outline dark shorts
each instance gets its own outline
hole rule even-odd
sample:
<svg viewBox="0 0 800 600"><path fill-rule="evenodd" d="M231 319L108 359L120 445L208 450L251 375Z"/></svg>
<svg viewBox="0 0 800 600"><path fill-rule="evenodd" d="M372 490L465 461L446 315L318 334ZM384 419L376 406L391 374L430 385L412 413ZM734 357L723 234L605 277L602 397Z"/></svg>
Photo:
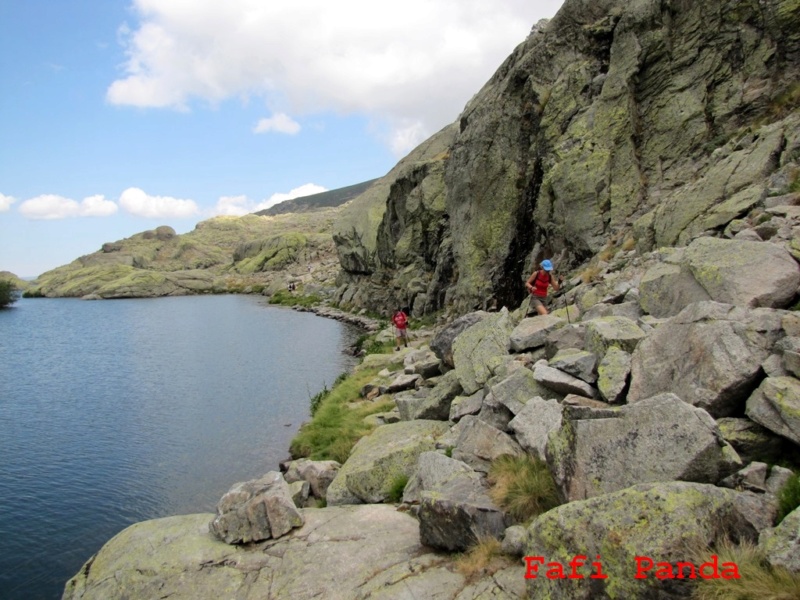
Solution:
<svg viewBox="0 0 800 600"><path fill-rule="evenodd" d="M532 295L530 295L529 311L536 311L537 307L542 306L549 310L549 297L543 297Z"/></svg>

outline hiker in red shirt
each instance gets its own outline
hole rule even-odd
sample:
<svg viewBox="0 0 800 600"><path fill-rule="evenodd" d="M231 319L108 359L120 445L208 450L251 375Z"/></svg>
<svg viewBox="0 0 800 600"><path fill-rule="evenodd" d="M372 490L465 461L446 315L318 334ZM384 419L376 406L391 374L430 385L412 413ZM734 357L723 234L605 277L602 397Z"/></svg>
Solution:
<svg viewBox="0 0 800 600"><path fill-rule="evenodd" d="M407 317L402 308L398 308L392 317L392 321L396 330L396 351L400 351L400 345L401 339L404 343L404 347L408 347L407 322Z"/></svg>
<svg viewBox="0 0 800 600"><path fill-rule="evenodd" d="M561 279L557 280L552 276L553 266L550 260L545 259L540 263L541 268L536 270L526 282L526 288L531 295L530 300L531 305L536 309L538 315L547 315L548 311L545 305L549 287L552 286L555 291L559 291Z"/></svg>

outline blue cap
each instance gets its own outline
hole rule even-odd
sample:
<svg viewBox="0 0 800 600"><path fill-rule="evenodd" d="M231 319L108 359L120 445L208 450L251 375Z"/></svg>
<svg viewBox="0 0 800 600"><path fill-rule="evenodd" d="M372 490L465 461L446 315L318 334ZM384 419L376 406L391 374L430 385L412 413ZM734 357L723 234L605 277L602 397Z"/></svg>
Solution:
<svg viewBox="0 0 800 600"><path fill-rule="evenodd" d="M550 260L546 259L541 262L541 267L546 271L551 271L553 270L553 266Z"/></svg>

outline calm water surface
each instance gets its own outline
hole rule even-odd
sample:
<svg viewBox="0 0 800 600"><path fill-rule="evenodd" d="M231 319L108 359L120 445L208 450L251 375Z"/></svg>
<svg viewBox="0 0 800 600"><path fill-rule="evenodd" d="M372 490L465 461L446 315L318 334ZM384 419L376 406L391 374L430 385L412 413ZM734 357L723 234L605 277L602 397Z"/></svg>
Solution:
<svg viewBox="0 0 800 600"><path fill-rule="evenodd" d="M63 299L22 299L13 308L0 311L0 599L60 598L66 580L111 537L133 522L170 515L212 511L219 498L232 484L262 475L288 455L288 445L301 422L308 418L309 399L354 363L343 351L360 333L354 328L309 314L267 306L262 298L246 296L211 296L89 302Z"/></svg>

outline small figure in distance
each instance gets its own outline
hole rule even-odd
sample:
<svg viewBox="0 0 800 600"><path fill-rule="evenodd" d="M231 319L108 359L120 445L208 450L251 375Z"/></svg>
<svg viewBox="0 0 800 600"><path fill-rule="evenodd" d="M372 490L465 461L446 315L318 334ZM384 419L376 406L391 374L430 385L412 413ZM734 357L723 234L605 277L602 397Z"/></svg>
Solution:
<svg viewBox="0 0 800 600"><path fill-rule="evenodd" d="M391 319L395 328L396 346L395 350L399 352L401 340L406 348L408 346L407 324L408 322L407 316L402 308L398 308Z"/></svg>
<svg viewBox="0 0 800 600"><path fill-rule="evenodd" d="M539 315L547 315L548 311L546 306L548 291L550 286L557 292L563 282L563 278L559 277L556 280L553 275L553 266L551 260L545 259L540 264L541 268L536 270L526 282L526 288L530 295L530 301L529 310L531 304L536 310Z"/></svg>

